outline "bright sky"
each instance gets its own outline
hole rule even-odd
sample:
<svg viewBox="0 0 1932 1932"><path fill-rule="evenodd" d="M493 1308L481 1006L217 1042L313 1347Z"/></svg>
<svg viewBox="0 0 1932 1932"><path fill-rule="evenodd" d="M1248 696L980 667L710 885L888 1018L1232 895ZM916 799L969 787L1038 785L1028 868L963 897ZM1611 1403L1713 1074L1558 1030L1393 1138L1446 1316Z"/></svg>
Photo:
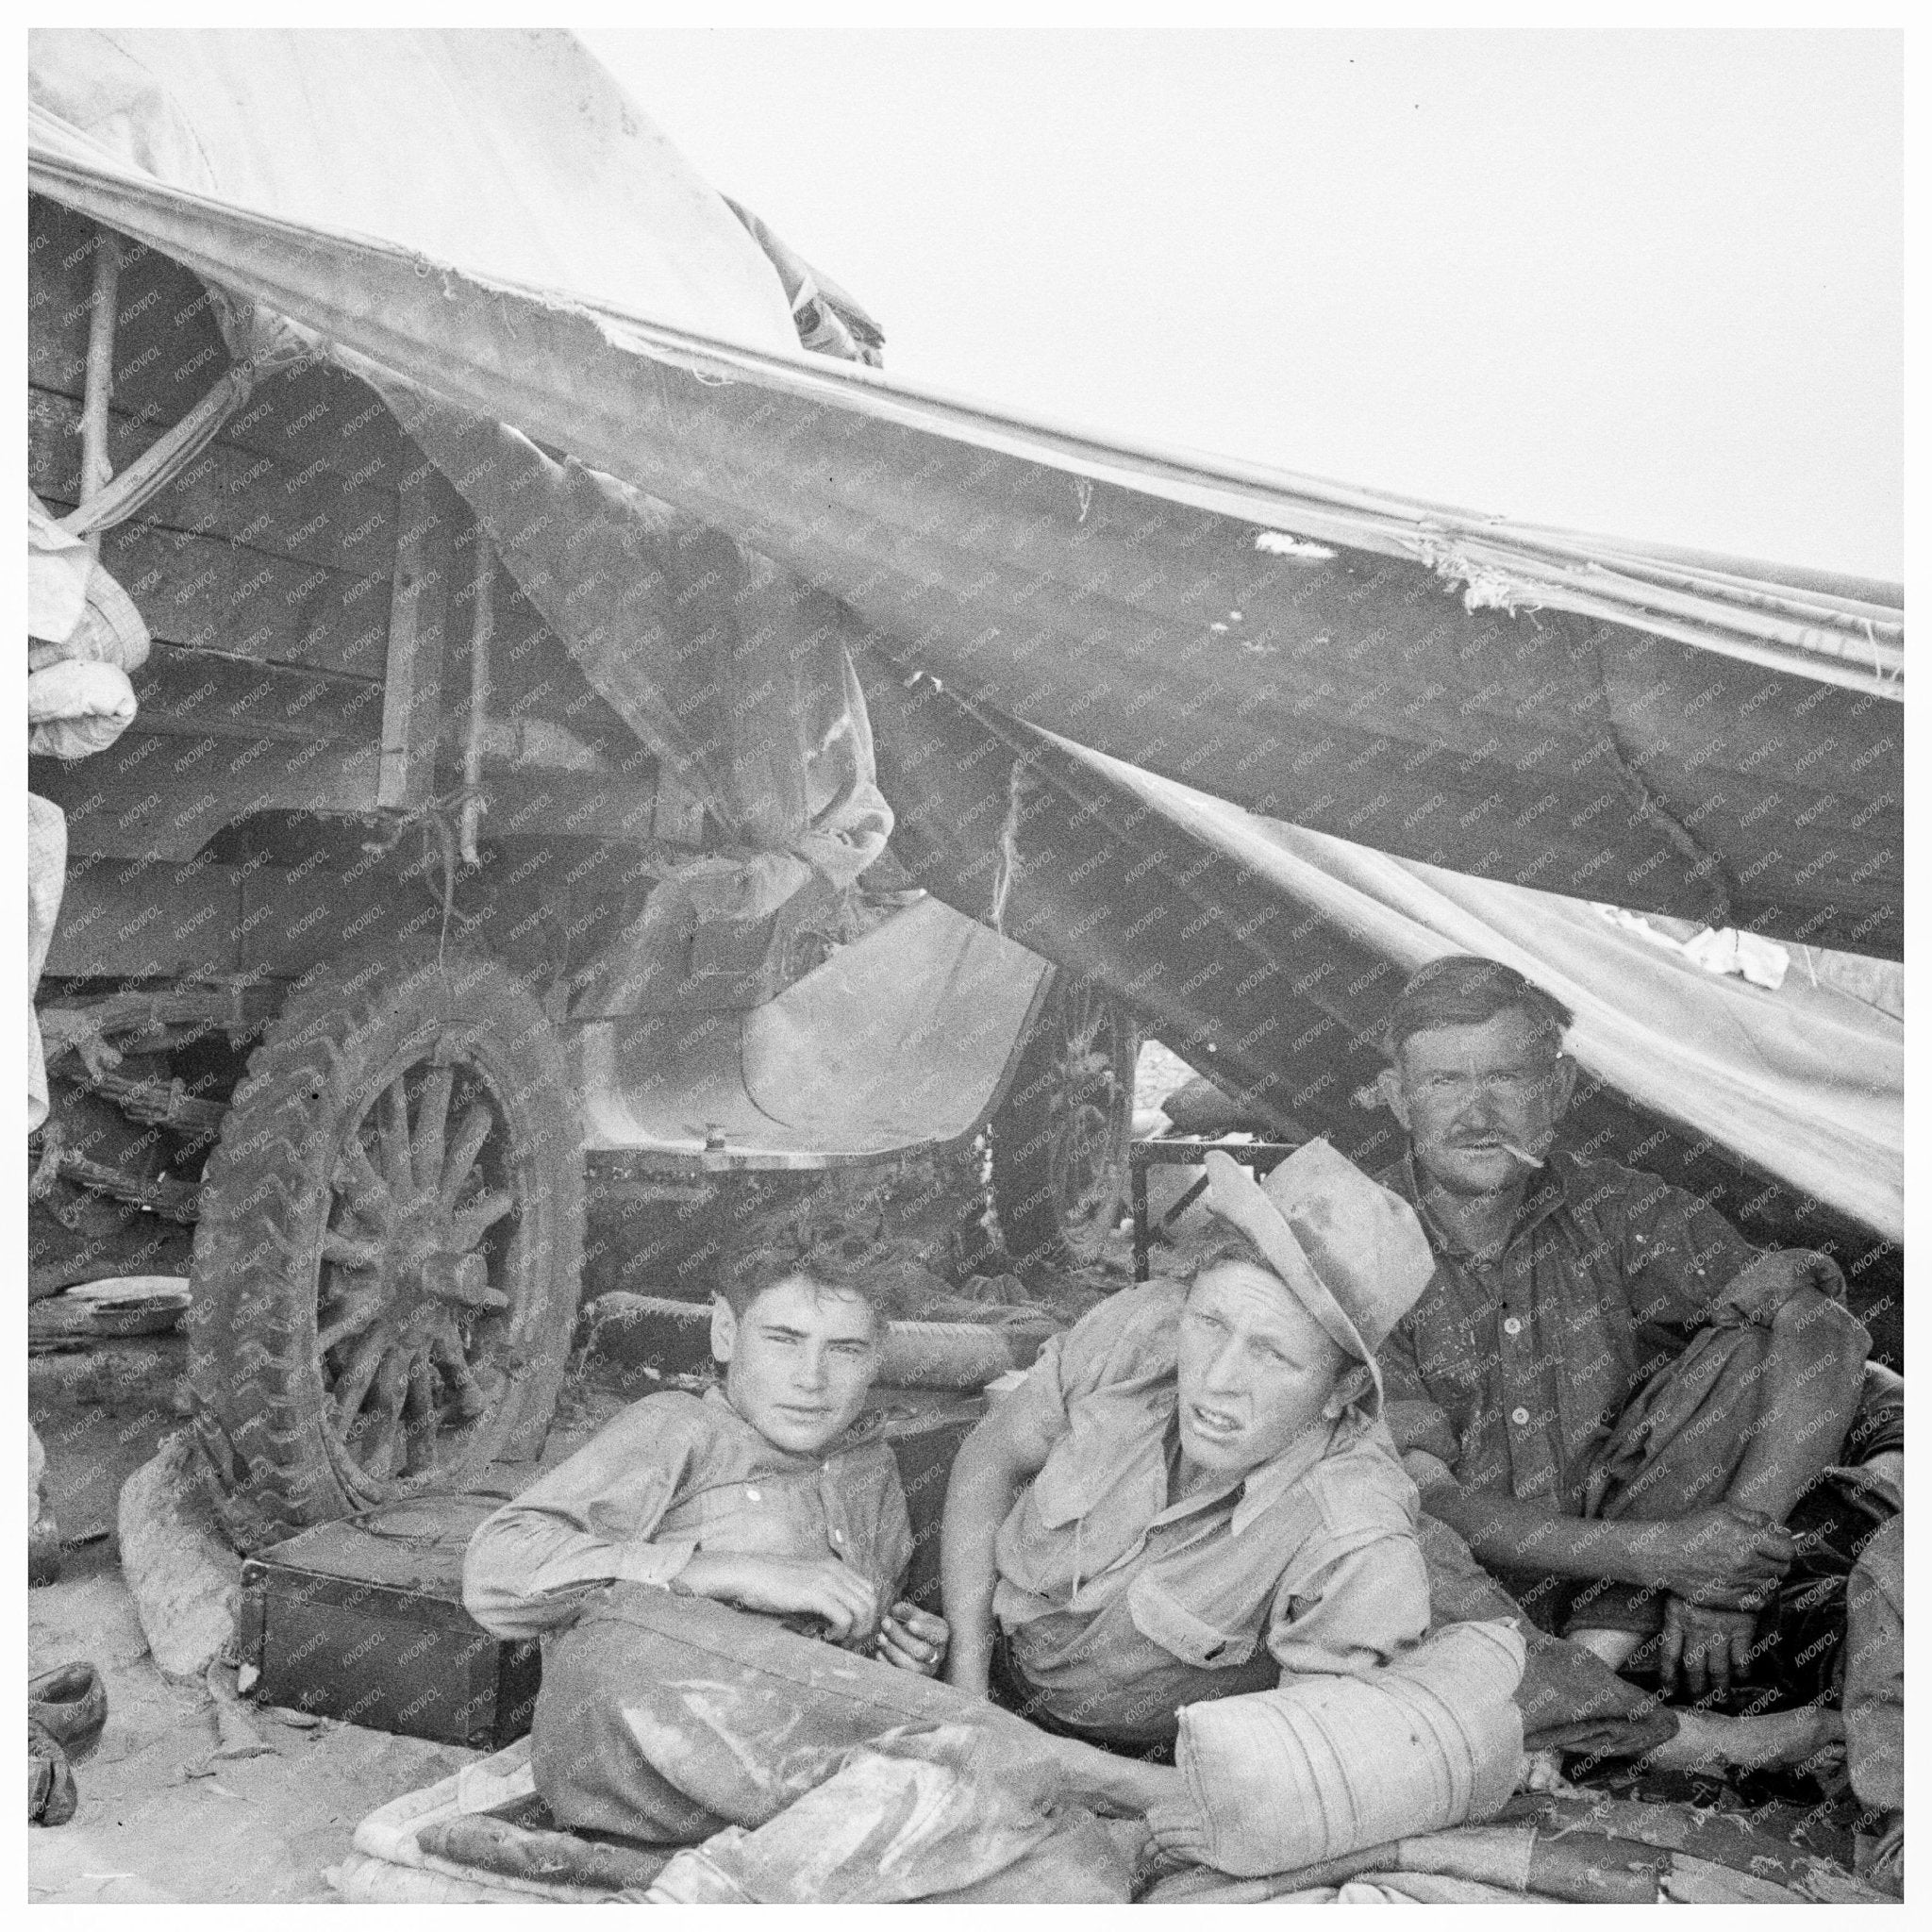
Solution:
<svg viewBox="0 0 1932 1932"><path fill-rule="evenodd" d="M715 185L744 201L878 316L891 372L1120 435L1175 442L1522 518L1896 578L1902 574L1903 42L1896 33L608 32L584 35L640 104Z"/></svg>

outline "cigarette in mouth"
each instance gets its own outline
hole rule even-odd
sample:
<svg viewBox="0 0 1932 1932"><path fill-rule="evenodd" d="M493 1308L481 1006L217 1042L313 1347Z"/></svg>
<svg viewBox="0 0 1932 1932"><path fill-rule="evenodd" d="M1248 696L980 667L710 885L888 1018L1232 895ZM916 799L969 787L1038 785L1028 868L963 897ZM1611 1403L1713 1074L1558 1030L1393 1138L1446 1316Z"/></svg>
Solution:
<svg viewBox="0 0 1932 1932"><path fill-rule="evenodd" d="M1545 1164L1543 1158L1533 1154L1523 1148L1507 1141L1498 1141L1498 1145L1503 1151L1529 1169L1539 1169Z"/></svg>

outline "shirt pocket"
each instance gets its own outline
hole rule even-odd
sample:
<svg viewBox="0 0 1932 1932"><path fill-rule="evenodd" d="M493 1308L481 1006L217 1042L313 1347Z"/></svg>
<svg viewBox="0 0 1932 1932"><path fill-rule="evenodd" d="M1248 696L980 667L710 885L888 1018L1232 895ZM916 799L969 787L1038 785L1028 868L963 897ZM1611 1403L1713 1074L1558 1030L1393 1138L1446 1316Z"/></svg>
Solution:
<svg viewBox="0 0 1932 1932"><path fill-rule="evenodd" d="M1145 1572L1134 1579L1127 1592L1127 1604L1132 1622L1142 1636L1184 1663L1202 1669L1227 1669L1244 1664L1254 1656L1260 1640L1258 1629L1231 1630L1196 1613L1154 1574Z"/></svg>

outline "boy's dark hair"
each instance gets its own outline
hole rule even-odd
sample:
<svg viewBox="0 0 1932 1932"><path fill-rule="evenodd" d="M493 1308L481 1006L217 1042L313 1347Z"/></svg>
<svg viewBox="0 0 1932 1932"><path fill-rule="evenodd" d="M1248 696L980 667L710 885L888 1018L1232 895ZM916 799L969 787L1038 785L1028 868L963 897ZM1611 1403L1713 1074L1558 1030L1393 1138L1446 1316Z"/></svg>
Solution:
<svg viewBox="0 0 1932 1932"><path fill-rule="evenodd" d="M865 1302L872 1312L875 1330L883 1334L888 1313L883 1304L884 1289L868 1245L844 1243L807 1232L767 1229L734 1245L716 1266L713 1288L741 1320L760 1295L786 1281L802 1278L822 1291L851 1296Z"/></svg>
<svg viewBox="0 0 1932 1932"><path fill-rule="evenodd" d="M1391 1064L1408 1037L1439 1027L1483 1024L1506 1011L1521 1010L1557 1051L1575 1016L1568 1007L1505 963L1477 956L1452 955L1429 962L1409 978L1391 1008L1383 1029L1383 1049Z"/></svg>

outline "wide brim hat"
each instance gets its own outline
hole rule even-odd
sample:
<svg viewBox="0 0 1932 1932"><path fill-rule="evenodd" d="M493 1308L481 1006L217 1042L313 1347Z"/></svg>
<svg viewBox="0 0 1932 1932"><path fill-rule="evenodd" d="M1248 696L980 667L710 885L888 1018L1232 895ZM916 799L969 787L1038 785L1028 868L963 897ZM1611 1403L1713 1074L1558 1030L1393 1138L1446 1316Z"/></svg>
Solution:
<svg viewBox="0 0 1932 1932"><path fill-rule="evenodd" d="M1379 1414L1383 1392L1376 1353L1399 1319L1419 1300L1434 1271L1434 1256L1412 1206L1374 1180L1323 1140L1307 1142L1258 1181L1250 1169L1217 1149L1206 1155L1208 1208L1243 1232L1267 1259L1271 1269L1336 1344L1369 1369L1374 1391L1364 1405Z"/></svg>

